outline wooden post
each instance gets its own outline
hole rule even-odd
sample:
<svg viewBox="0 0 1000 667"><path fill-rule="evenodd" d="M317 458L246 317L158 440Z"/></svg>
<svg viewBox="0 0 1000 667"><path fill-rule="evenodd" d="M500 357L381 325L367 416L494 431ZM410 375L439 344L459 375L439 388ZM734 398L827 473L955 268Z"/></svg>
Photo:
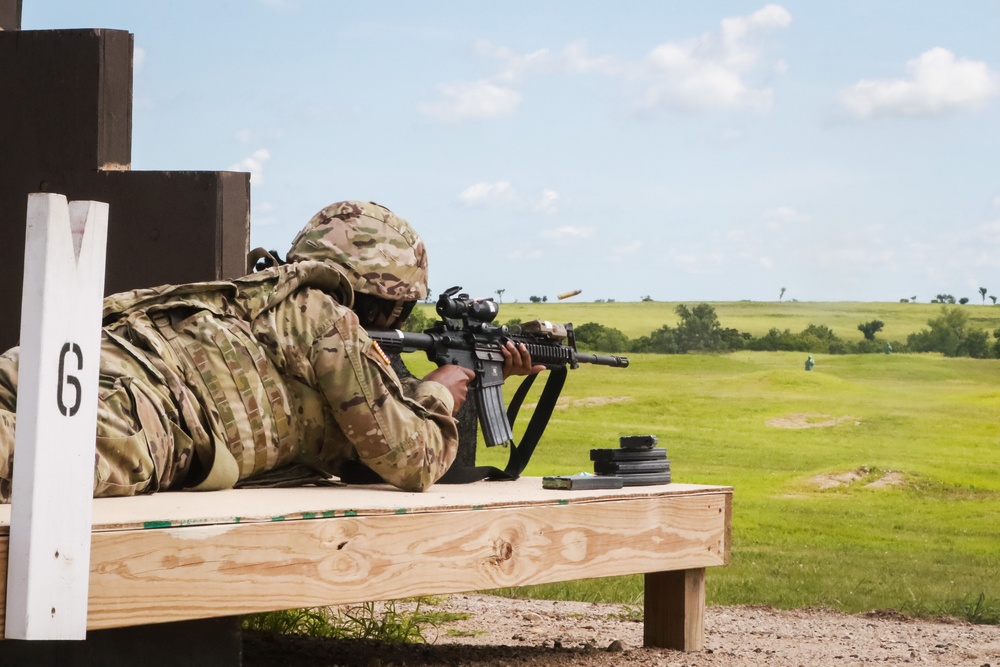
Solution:
<svg viewBox="0 0 1000 667"><path fill-rule="evenodd" d="M22 0L0 0L0 30L11 31L20 30L21 24Z"/></svg>
<svg viewBox="0 0 1000 667"><path fill-rule="evenodd" d="M99 202L67 202L63 195L33 193L28 197L21 327L16 434L7 584L5 637L19 639L84 639L86 635L100 338L108 206Z"/></svg>
<svg viewBox="0 0 1000 667"><path fill-rule="evenodd" d="M649 647L668 648L684 651L701 651L704 645L705 575L704 567L684 570L647 573L645 577L644 608L644 646Z"/></svg>

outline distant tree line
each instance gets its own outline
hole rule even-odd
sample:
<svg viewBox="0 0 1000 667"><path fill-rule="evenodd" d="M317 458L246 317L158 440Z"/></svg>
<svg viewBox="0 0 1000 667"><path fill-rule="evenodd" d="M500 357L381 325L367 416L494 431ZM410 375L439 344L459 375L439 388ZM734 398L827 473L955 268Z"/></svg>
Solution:
<svg viewBox="0 0 1000 667"><path fill-rule="evenodd" d="M859 324L858 329L862 334L861 340L844 340L826 326L810 324L800 332L795 333L788 329L771 328L765 335L757 336L731 328L722 327L711 304L702 303L692 308L682 304L675 309L680 321L676 326L664 325L647 336L631 339L618 329L591 322L575 327L576 340L579 347L590 351L612 353L660 353L664 354L705 353L723 353L741 350L764 351L796 351L809 353L842 354L897 352L938 352L950 357L1000 358L1000 328L992 333L969 326L969 315L960 308L943 306L941 316L928 320L928 328L908 336L906 342L883 340L876 335L885 326L882 321L876 320Z"/></svg>
<svg viewBox="0 0 1000 667"><path fill-rule="evenodd" d="M616 328L590 322L575 327L576 342L581 349L595 352L683 354L688 353L722 353L742 350L761 351L794 351L812 354L853 354L893 352L937 352L950 357L1000 358L1000 329L991 332L971 326L967 311L957 306L942 305L941 315L928 321L928 328L909 335L905 342L878 338L885 323L879 320L860 323L857 327L863 337L859 340L844 340L825 325L809 325L797 334L788 329L771 328L765 335L758 336L721 326L713 305L702 303L690 308L682 303L675 308L679 321L676 326L665 325L648 335L632 339ZM434 319L415 308L404 325L407 331L421 332L433 325ZM508 320L507 325L520 324L520 320Z"/></svg>
<svg viewBox="0 0 1000 667"><path fill-rule="evenodd" d="M948 303L953 304L958 303L962 305L969 303L969 297L965 296L957 300L953 294L937 294L931 301L931 303ZM998 302L996 296L992 294L988 294L989 290L984 287L979 287L979 295L982 299L984 305L986 302L987 295L995 306ZM908 301L917 302L917 297L912 296L908 299L899 299L900 304Z"/></svg>
<svg viewBox="0 0 1000 667"><path fill-rule="evenodd" d="M957 303L963 305L968 304L970 300L967 296L957 299L954 295L948 294L937 294L934 298L930 300L930 303L953 304ZM987 297L992 301L994 306L997 302L997 296L993 295L988 295L988 288L979 286L978 291L984 305ZM917 300L917 296L913 296L906 298L902 298L898 301L902 303L911 302L915 303Z"/></svg>

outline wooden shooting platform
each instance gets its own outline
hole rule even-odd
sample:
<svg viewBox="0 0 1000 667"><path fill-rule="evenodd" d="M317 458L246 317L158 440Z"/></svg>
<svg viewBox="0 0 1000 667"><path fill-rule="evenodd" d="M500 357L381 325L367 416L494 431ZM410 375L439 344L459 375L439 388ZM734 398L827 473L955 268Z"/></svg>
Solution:
<svg viewBox="0 0 1000 667"><path fill-rule="evenodd" d="M689 651L703 648L704 568L727 564L729 557L732 488L676 484L619 490L557 491L542 489L540 478L523 478L515 482L483 482L467 485L437 485L424 494L404 493L385 486L278 489L246 489L206 493L175 492L129 498L94 500L88 630L240 615L253 612L362 602L637 573L646 574L644 643ZM6 568L10 506L0 506L0 571Z"/></svg>

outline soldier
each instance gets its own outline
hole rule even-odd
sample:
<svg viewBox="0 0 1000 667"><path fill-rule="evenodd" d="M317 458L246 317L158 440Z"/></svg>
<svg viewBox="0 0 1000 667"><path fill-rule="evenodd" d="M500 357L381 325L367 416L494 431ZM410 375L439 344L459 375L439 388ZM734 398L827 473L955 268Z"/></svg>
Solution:
<svg viewBox="0 0 1000 667"><path fill-rule="evenodd" d="M454 414L465 400L472 372L455 365L441 366L422 379L399 380L379 347L368 338L355 311L361 312L366 326L395 326L427 295L427 258L422 240L407 222L378 204L349 201L334 203L316 214L292 242L288 261L236 280L142 289L109 296L104 300L94 496L124 496L170 489L222 490L296 463L335 476L347 462L358 461L401 490L423 491L441 477L455 459L458 439ZM0 356L0 501L9 503L14 442L18 347ZM532 371L526 351L507 350L506 374Z"/></svg>

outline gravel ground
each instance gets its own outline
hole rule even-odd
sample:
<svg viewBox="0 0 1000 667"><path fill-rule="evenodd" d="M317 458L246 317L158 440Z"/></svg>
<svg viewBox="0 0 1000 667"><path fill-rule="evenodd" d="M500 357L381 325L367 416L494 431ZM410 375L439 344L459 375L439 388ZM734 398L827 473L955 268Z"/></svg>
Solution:
<svg viewBox="0 0 1000 667"><path fill-rule="evenodd" d="M530 665L545 667L581 666L738 667L762 665L780 667L844 666L865 664L1000 667L1000 626L973 625L964 622L911 620L893 612L847 615L825 610L782 611L761 607L711 607L707 609L705 651L694 653L642 648L642 622L630 619L630 610L622 605L511 599L480 595L454 595L435 602L430 609L470 615L464 620L450 622L426 633L429 644L392 645L356 640L326 640L247 633L244 640L245 667L410 667L436 665L472 667Z"/></svg>

